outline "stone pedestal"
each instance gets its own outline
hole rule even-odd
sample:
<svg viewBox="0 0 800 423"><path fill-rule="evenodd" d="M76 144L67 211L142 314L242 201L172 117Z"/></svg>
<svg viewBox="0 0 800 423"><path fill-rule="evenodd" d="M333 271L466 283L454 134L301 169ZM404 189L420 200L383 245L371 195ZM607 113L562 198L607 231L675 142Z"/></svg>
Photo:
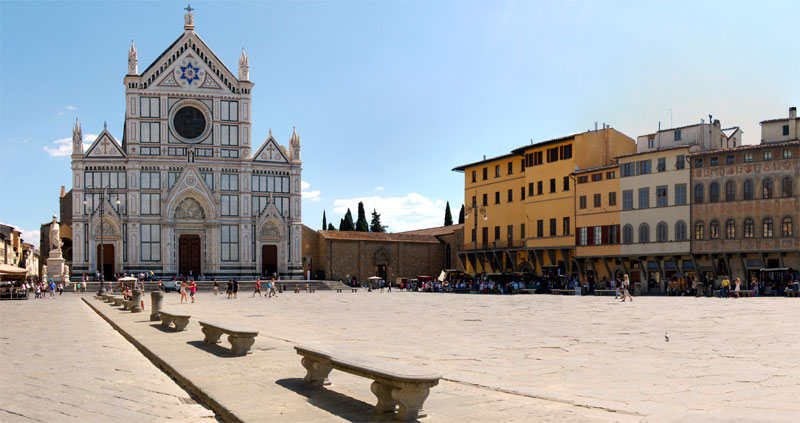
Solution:
<svg viewBox="0 0 800 423"><path fill-rule="evenodd" d="M137 289L134 289L132 295L132 303L131 312L135 313L142 312L141 302L142 300L142 294L141 290Z"/></svg>
<svg viewBox="0 0 800 423"><path fill-rule="evenodd" d="M69 276L66 272L65 260L63 259L61 249L50 250L49 256L46 260L47 272L45 281L49 281L51 279L56 283L65 283L69 281Z"/></svg>
<svg viewBox="0 0 800 423"><path fill-rule="evenodd" d="M157 321L161 320L159 312L161 310L163 299L163 293L160 291L153 291L151 294L151 308L150 321Z"/></svg>

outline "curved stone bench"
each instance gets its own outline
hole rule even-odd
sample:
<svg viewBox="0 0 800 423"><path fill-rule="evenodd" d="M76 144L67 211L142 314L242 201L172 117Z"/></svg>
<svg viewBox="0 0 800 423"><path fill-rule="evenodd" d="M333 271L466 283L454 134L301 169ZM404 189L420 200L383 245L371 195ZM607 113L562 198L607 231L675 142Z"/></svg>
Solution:
<svg viewBox="0 0 800 423"><path fill-rule="evenodd" d="M170 328L172 323L174 325L175 331L183 331L189 323L191 315L182 314L170 311L160 310L159 313L161 320L161 325L166 328Z"/></svg>
<svg viewBox="0 0 800 423"><path fill-rule="evenodd" d="M328 375L334 369L373 380L371 390L377 398L375 410L376 414L394 413L397 406L396 419L402 421L414 420L428 416L422 407L429 394L430 388L438 385L441 375L393 362L360 357L334 351L327 347L307 346L295 346L296 352L303 357L301 363L307 371L304 380L314 386L329 385Z"/></svg>
<svg viewBox="0 0 800 423"><path fill-rule="evenodd" d="M130 310L133 308L134 304L135 303L131 300L127 300L123 299L122 302L122 304L125 310Z"/></svg>
<svg viewBox="0 0 800 423"><path fill-rule="evenodd" d="M205 336L203 342L210 344L216 344L220 342L220 337L224 334L228 334L228 340L231 345L231 353L236 356L245 355L249 352L250 348L254 343L254 338L258 335L258 331L240 328L235 328L228 325L214 322L200 321L199 323Z"/></svg>
<svg viewBox="0 0 800 423"><path fill-rule="evenodd" d="M112 297L111 300L115 306L122 306L124 301L125 301L124 298L120 297Z"/></svg>

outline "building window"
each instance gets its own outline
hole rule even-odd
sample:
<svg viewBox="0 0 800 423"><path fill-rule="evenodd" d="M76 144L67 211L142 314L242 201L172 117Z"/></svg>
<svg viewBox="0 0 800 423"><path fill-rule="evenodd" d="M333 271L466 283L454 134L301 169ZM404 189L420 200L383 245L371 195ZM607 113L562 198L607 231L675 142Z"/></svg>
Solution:
<svg viewBox="0 0 800 423"><path fill-rule="evenodd" d="M140 143L160 143L160 123L156 122L140 122Z"/></svg>
<svg viewBox="0 0 800 423"><path fill-rule="evenodd" d="M716 220L712 220L710 224L709 232L710 234L710 239L718 239L719 237L719 222Z"/></svg>
<svg viewBox="0 0 800 423"><path fill-rule="evenodd" d="M788 159L792 158L792 150L790 149L784 149L782 152L782 158L784 159Z"/></svg>
<svg viewBox="0 0 800 423"><path fill-rule="evenodd" d="M668 204L668 197L667 186L658 186L657 188L656 186L656 191L657 207L666 207Z"/></svg>
<svg viewBox="0 0 800 423"><path fill-rule="evenodd" d="M710 158L710 166L717 166L719 164L718 161L718 157L715 156Z"/></svg>
<svg viewBox="0 0 800 423"><path fill-rule="evenodd" d="M543 195L543 181L538 181L537 184L537 195Z"/></svg>
<svg viewBox="0 0 800 423"><path fill-rule="evenodd" d="M684 169L685 167L685 155L677 155L676 158L675 168L678 169Z"/></svg>
<svg viewBox="0 0 800 423"><path fill-rule="evenodd" d="M552 237L557 236L557 219L552 217L549 221L550 231L550 236Z"/></svg>
<svg viewBox="0 0 800 423"><path fill-rule="evenodd" d="M239 246L238 225L220 225L221 235L221 260L227 262L234 261L238 261L239 257Z"/></svg>
<svg viewBox="0 0 800 423"><path fill-rule="evenodd" d="M656 241L659 242L667 242L668 240L668 226L666 222L661 221L657 225L657 234L656 232L657 237Z"/></svg>
<svg viewBox="0 0 800 423"><path fill-rule="evenodd" d="M141 252L140 257L142 261L160 261L160 225L156 224L141 224L140 226Z"/></svg>
<svg viewBox="0 0 800 423"><path fill-rule="evenodd" d="M494 229L494 240L497 241L500 239L500 226L495 226Z"/></svg>
<svg viewBox="0 0 800 423"><path fill-rule="evenodd" d="M509 161L507 165L507 171L508 175L512 175L513 173L513 162Z"/></svg>
<svg viewBox="0 0 800 423"><path fill-rule="evenodd" d="M768 217L763 220L763 231L762 236L765 237L770 238L768 237L773 237L773 222L772 218Z"/></svg>
<svg viewBox="0 0 800 423"><path fill-rule="evenodd" d="M488 179L488 168L484 167L482 170L483 181Z"/></svg>
<svg viewBox="0 0 800 423"><path fill-rule="evenodd" d="M558 146L553 148L547 150L547 162L554 162L559 160L559 150Z"/></svg>
<svg viewBox="0 0 800 423"><path fill-rule="evenodd" d="M735 156L733 155L727 155L726 158L726 164L734 164L735 162Z"/></svg>
<svg viewBox="0 0 800 423"><path fill-rule="evenodd" d="M632 225L628 224L626 224L623 228L623 243L626 244L632 244L633 242L633 229Z"/></svg>
<svg viewBox="0 0 800 423"><path fill-rule="evenodd" d="M520 223L520 239L525 240L526 236L525 225L523 222L521 225Z"/></svg>
<svg viewBox="0 0 800 423"><path fill-rule="evenodd" d="M579 176L577 179L578 184L583 184L588 182L588 177L586 176Z"/></svg>
<svg viewBox="0 0 800 423"><path fill-rule="evenodd" d="M534 186L533 182L532 182L528 184L528 196L534 196Z"/></svg>
<svg viewBox="0 0 800 423"><path fill-rule="evenodd" d="M744 220L743 229L743 234L744 238L753 238L754 236L754 221L752 218L748 218Z"/></svg>
<svg viewBox="0 0 800 423"><path fill-rule="evenodd" d="M789 125L783 125L782 128L782 135L786 136L789 135Z"/></svg>
<svg viewBox="0 0 800 423"><path fill-rule="evenodd" d="M172 189L172 188L179 177L180 176L180 172L168 172L168 181L167 179L168 185L168 189Z"/></svg>
<svg viewBox="0 0 800 423"><path fill-rule="evenodd" d="M500 204L500 194L501 193L497 192L495 194L495 204Z"/></svg>
<svg viewBox="0 0 800 423"><path fill-rule="evenodd" d="M220 144L224 146L239 146L238 126L232 125L220 125Z"/></svg>
<svg viewBox="0 0 800 423"><path fill-rule="evenodd" d="M726 222L725 233L726 231L726 238L729 239L733 239L736 237L735 230L735 221L732 219L728 219Z"/></svg>
<svg viewBox="0 0 800 423"><path fill-rule="evenodd" d="M482 196L482 204L483 206L487 206L488 204L488 194L484 193Z"/></svg>
<svg viewBox="0 0 800 423"><path fill-rule="evenodd" d="M472 174L472 183L475 183L477 180L477 175L476 171L472 171L471 176Z"/></svg>
<svg viewBox="0 0 800 423"><path fill-rule="evenodd" d="M704 167L704 162L702 158L697 158L695 161L695 166L696 168L700 168Z"/></svg>
<svg viewBox="0 0 800 423"><path fill-rule="evenodd" d="M681 130L675 130L674 133L674 141L680 141L681 139Z"/></svg>
<svg viewBox="0 0 800 423"><path fill-rule="evenodd" d="M649 187L644 187L646 188L639 188L639 209L644 209L649 208Z"/></svg>
<svg viewBox="0 0 800 423"><path fill-rule="evenodd" d="M568 217L564 217L562 223L562 229L563 235L570 235L571 231L570 218Z"/></svg>
<svg viewBox="0 0 800 423"><path fill-rule="evenodd" d="M772 151L764 151L763 154L763 160L766 161L772 160Z"/></svg>
<svg viewBox="0 0 800 423"><path fill-rule="evenodd" d="M569 191L570 187L569 178L569 176L565 176L564 178L563 176L563 190L565 191Z"/></svg>
<svg viewBox="0 0 800 423"><path fill-rule="evenodd" d="M525 200L526 196L526 193L524 185L521 189L520 200Z"/></svg>
<svg viewBox="0 0 800 423"><path fill-rule="evenodd" d="M588 228L584 227L580 228L579 229L579 242L581 246L585 246L588 242L587 237L588 239Z"/></svg>
<svg viewBox="0 0 800 423"><path fill-rule="evenodd" d="M564 160L572 158L572 146L573 145L570 144L562 146L559 148L560 156L560 160Z"/></svg>
<svg viewBox="0 0 800 423"><path fill-rule="evenodd" d="M142 215L160 215L160 193L146 193L142 192L141 195L141 211L140 209Z"/></svg>
<svg viewBox="0 0 800 423"><path fill-rule="evenodd" d="M238 101L229 101L222 100L220 103L220 119L223 121L238 121Z"/></svg>
<svg viewBox="0 0 800 423"><path fill-rule="evenodd" d="M541 238L542 237L544 236L543 224L543 220L542 219L538 219L540 220L537 220L537 237Z"/></svg>
<svg viewBox="0 0 800 423"><path fill-rule="evenodd" d="M743 161L746 162L752 162L753 160L753 154L751 153L746 153L745 152Z"/></svg>
<svg viewBox="0 0 800 423"><path fill-rule="evenodd" d="M651 160L643 160L638 162L638 174L641 175L648 174L652 173L651 164Z"/></svg>
<svg viewBox="0 0 800 423"><path fill-rule="evenodd" d="M579 201L579 205L580 209L586 209L587 207L587 200L586 196L580 196Z"/></svg>
<svg viewBox="0 0 800 423"><path fill-rule="evenodd" d="M616 192L609 192L608 195L608 205L612 207L615 206L616 206Z"/></svg>
<svg viewBox="0 0 800 423"><path fill-rule="evenodd" d="M773 188L772 180L769 178L767 178L763 180L762 185L762 198L767 199L772 198Z"/></svg>
<svg viewBox="0 0 800 423"><path fill-rule="evenodd" d="M785 198L792 197L793 193L792 184L792 178L787 176L782 179L781 190L781 195Z"/></svg>
<svg viewBox="0 0 800 423"><path fill-rule="evenodd" d="M507 225L507 242L509 247L512 246L513 238L513 225Z"/></svg>
<svg viewBox="0 0 800 423"><path fill-rule="evenodd" d="M472 196L472 203L471 201L472 207L473 207L477 206L477 201L476 196Z"/></svg>
<svg viewBox="0 0 800 423"><path fill-rule="evenodd" d="M507 200L509 203L513 201L513 191L512 189L508 189L507 194Z"/></svg>
<svg viewBox="0 0 800 423"><path fill-rule="evenodd" d="M702 184L697 184L696 186L695 184L694 197L694 202L695 204L699 204L704 202L704 189Z"/></svg>
<svg viewBox="0 0 800 423"><path fill-rule="evenodd" d="M736 185L734 181L729 181L727 182L726 183L726 187L725 200L728 201L734 201L735 197Z"/></svg>
<svg viewBox="0 0 800 423"><path fill-rule="evenodd" d="M598 182L603 180L603 174L601 173L595 173L597 174L593 174L592 177L591 176L593 182Z"/></svg>
<svg viewBox="0 0 800 423"><path fill-rule="evenodd" d="M662 172L666 171L666 158L658 158L657 165L657 170L658 172Z"/></svg>
<svg viewBox="0 0 800 423"><path fill-rule="evenodd" d="M238 174L230 173L222 173L220 177L220 189L223 191L239 191L239 179Z"/></svg>
<svg viewBox="0 0 800 423"><path fill-rule="evenodd" d="M632 210L633 208L633 191L631 190L625 190L622 192L623 196L623 210Z"/></svg>
<svg viewBox="0 0 800 423"><path fill-rule="evenodd" d="M238 216L239 214L238 210L239 202L239 195L220 195L221 203L221 216Z"/></svg>
<svg viewBox="0 0 800 423"><path fill-rule="evenodd" d="M654 137L649 137L648 140L648 148L652 149L655 148L655 141Z"/></svg>
<svg viewBox="0 0 800 423"><path fill-rule="evenodd" d="M594 194L594 203L593 207L601 207L601 194L597 193L598 194Z"/></svg>
<svg viewBox="0 0 800 423"><path fill-rule="evenodd" d="M754 194L753 183L751 180L747 180L744 182L743 189L743 199L746 200L751 200L754 198Z"/></svg>
<svg viewBox="0 0 800 423"><path fill-rule="evenodd" d="M687 232L686 223L682 220L678 220L680 221L676 222L675 229L675 240L678 241L684 241L686 240Z"/></svg>
<svg viewBox="0 0 800 423"><path fill-rule="evenodd" d="M618 225L609 225L608 228L608 244L615 244L619 241L617 241L618 235Z"/></svg>
<svg viewBox="0 0 800 423"><path fill-rule="evenodd" d="M647 223L643 223L639 225L639 243L646 243L650 242L649 239L649 226Z"/></svg>
<svg viewBox="0 0 800 423"><path fill-rule="evenodd" d="M719 184L716 182L714 182L710 184L710 197L709 202L713 203L718 202L719 202Z"/></svg>
<svg viewBox="0 0 800 423"><path fill-rule="evenodd" d="M606 179L615 179L615 171L609 171L607 172L606 173Z"/></svg>
<svg viewBox="0 0 800 423"><path fill-rule="evenodd" d="M495 165L495 177L500 177L500 165Z"/></svg>
<svg viewBox="0 0 800 423"><path fill-rule="evenodd" d="M140 177L140 189L160 189L160 172L141 172Z"/></svg>
<svg viewBox="0 0 800 423"><path fill-rule="evenodd" d="M597 245L602 245L602 227L600 226L595 226L594 229L594 244Z"/></svg>
<svg viewBox="0 0 800 423"><path fill-rule="evenodd" d="M781 232L783 237L791 237L793 233L793 228L792 221L791 217L784 217L782 221L782 230Z"/></svg>
<svg viewBox="0 0 800 423"><path fill-rule="evenodd" d="M213 173L207 172L201 172L201 176L207 186L209 190L213 191L214 187L213 180Z"/></svg>
<svg viewBox="0 0 800 423"><path fill-rule="evenodd" d="M550 193L555 193L556 191L556 179L552 178L550 180Z"/></svg>
<svg viewBox="0 0 800 423"><path fill-rule="evenodd" d="M476 233L477 233L477 229L473 228L471 232L472 232L471 236L472 242L477 242Z"/></svg>
<svg viewBox="0 0 800 423"><path fill-rule="evenodd" d="M160 117L160 103L159 98L155 97L140 97L140 117L146 118L150 117L155 118Z"/></svg>
<svg viewBox="0 0 800 423"><path fill-rule="evenodd" d="M634 176L635 172L634 163L623 163L621 166L621 177L630 177Z"/></svg>
<svg viewBox="0 0 800 423"><path fill-rule="evenodd" d="M697 240L703 240L704 238L704 225L702 221L698 221L695 225L695 235L694 239Z"/></svg>
<svg viewBox="0 0 800 423"><path fill-rule="evenodd" d="M686 189L686 184L675 184L675 205L683 205L687 204Z"/></svg>

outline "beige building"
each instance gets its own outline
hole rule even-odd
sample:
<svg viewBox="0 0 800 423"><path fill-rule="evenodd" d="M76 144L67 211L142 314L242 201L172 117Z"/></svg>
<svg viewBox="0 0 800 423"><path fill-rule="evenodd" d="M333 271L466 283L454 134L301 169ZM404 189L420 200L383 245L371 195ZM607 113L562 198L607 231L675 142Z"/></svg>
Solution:
<svg viewBox="0 0 800 423"><path fill-rule="evenodd" d="M797 111L796 107L790 107L788 118L782 118L767 120L760 122L761 128L761 142L765 143L782 142L798 140L800 136L800 119L797 118Z"/></svg>

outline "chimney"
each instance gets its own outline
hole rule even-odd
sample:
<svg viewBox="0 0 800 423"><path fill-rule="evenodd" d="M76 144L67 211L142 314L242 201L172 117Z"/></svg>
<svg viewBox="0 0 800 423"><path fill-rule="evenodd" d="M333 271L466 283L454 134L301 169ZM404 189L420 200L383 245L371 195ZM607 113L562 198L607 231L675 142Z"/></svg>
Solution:
<svg viewBox="0 0 800 423"><path fill-rule="evenodd" d="M790 107L789 110L789 119L796 119L797 117L797 111L796 107Z"/></svg>
<svg viewBox="0 0 800 423"><path fill-rule="evenodd" d="M598 129L598 123L596 120L595 125L595 133Z"/></svg>
<svg viewBox="0 0 800 423"><path fill-rule="evenodd" d="M65 192L65 186L62 185L61 187L60 194L60 198L61 198L65 197L66 193Z"/></svg>

